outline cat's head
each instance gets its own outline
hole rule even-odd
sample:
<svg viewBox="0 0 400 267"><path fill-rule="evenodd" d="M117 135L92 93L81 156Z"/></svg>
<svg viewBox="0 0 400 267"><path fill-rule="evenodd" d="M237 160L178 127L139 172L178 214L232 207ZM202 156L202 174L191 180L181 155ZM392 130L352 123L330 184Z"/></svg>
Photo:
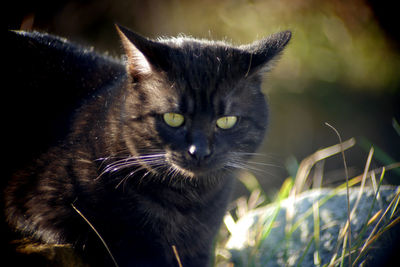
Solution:
<svg viewBox="0 0 400 267"><path fill-rule="evenodd" d="M248 45L233 46L224 42L207 41L184 37L150 40L119 26L118 31L122 39L127 58L126 63L129 85L124 97L124 106L121 118L124 120L123 134L124 142L132 155L139 155L146 166L154 172L168 173L172 175L182 174L187 177L200 177L220 170L234 168L243 168L245 160L258 148L264 136L268 118L267 105L261 90L262 74L271 67L273 61L281 52L292 37L290 31L282 32Z"/></svg>

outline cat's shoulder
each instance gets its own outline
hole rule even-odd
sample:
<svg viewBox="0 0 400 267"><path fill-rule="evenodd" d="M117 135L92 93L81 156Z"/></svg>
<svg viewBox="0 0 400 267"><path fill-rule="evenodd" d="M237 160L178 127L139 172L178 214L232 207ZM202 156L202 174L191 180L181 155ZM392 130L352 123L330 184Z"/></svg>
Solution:
<svg viewBox="0 0 400 267"><path fill-rule="evenodd" d="M13 170L21 165L25 161L45 149L65 136L69 128L71 117L84 100L121 80L126 75L125 67L122 61L118 58L99 52L92 48L76 44L72 41L48 33L20 31L7 31L3 40L3 71L4 75L3 84L5 88L3 92L6 101L1 105L0 112L7 115L3 121L7 128L3 138L8 141L3 152L8 156L4 164Z"/></svg>

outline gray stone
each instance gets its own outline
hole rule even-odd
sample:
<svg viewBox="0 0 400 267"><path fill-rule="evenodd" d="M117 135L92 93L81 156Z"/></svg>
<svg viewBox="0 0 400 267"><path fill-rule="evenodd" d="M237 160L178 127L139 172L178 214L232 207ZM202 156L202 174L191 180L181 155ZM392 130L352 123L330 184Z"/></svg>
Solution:
<svg viewBox="0 0 400 267"><path fill-rule="evenodd" d="M329 263L337 250L341 254L343 239L338 240L340 230L344 227L348 217L347 212L347 195L345 189L337 192L332 189L319 189L304 192L295 199L291 198L251 211L237 222L227 246L232 255L232 260L236 266L266 266L270 267L279 266L322 266ZM380 217L368 226L366 225L370 218L380 210L384 211L400 188L381 186L378 197L374 202L375 194L373 188L364 188L361 194L360 200L351 221L352 242L353 246L359 237L365 241L378 221ZM351 188L349 196L351 210L354 206L359 193L359 188ZM314 215L319 213L319 245L314 238ZM265 234L265 239L262 235L270 229L269 234ZM357 255L353 254L351 258L355 259ZM388 223L384 219L381 224ZM319 254L319 265L317 259Z"/></svg>

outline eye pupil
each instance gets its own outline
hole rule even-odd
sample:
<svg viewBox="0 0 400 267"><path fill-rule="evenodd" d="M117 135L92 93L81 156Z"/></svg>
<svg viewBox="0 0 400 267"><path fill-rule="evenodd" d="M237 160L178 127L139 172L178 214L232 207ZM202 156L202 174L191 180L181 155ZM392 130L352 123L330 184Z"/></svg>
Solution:
<svg viewBox="0 0 400 267"><path fill-rule="evenodd" d="M184 116L180 114L176 113L167 113L163 114L163 119L166 124L172 127L180 127L184 122Z"/></svg>
<svg viewBox="0 0 400 267"><path fill-rule="evenodd" d="M222 129L229 129L234 127L237 122L237 117L235 116L226 116L219 118L216 122L217 126Z"/></svg>

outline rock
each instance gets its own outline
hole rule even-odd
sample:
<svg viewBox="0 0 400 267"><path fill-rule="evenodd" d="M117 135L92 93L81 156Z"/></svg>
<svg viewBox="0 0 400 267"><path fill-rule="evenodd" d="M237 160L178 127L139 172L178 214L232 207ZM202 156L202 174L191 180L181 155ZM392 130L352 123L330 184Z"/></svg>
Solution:
<svg viewBox="0 0 400 267"><path fill-rule="evenodd" d="M337 250L339 259L342 252L343 239L339 240L339 233L347 221L347 198L346 189L337 192L333 189L317 189L305 192L295 198L287 198L280 203L275 203L252 211L238 221L228 242L227 247L231 253L234 266L266 266L270 267L279 266L322 266L330 262ZM382 186L376 199L373 188L366 188L362 191L360 200L351 221L352 246L360 242L358 246L360 250L365 241L400 188L386 186ZM384 253L389 251L397 241L393 238L393 228L390 235L383 235L375 242L373 247L381 247L381 249L371 249L368 254L361 257L356 266L365 260L365 264L376 262L376 259L385 259ZM349 196L350 200L350 207L353 208L360 190L359 188L351 188ZM380 210L380 216L367 226L368 220ZM387 224L391 213L391 209L379 225ZM318 222L314 217L319 218L319 227L314 230L314 222ZM352 261L360 254L357 252L352 254ZM399 216L397 212L392 218L392 220ZM348 262L348 258L345 258L345 266ZM319 241L314 237L319 235Z"/></svg>

